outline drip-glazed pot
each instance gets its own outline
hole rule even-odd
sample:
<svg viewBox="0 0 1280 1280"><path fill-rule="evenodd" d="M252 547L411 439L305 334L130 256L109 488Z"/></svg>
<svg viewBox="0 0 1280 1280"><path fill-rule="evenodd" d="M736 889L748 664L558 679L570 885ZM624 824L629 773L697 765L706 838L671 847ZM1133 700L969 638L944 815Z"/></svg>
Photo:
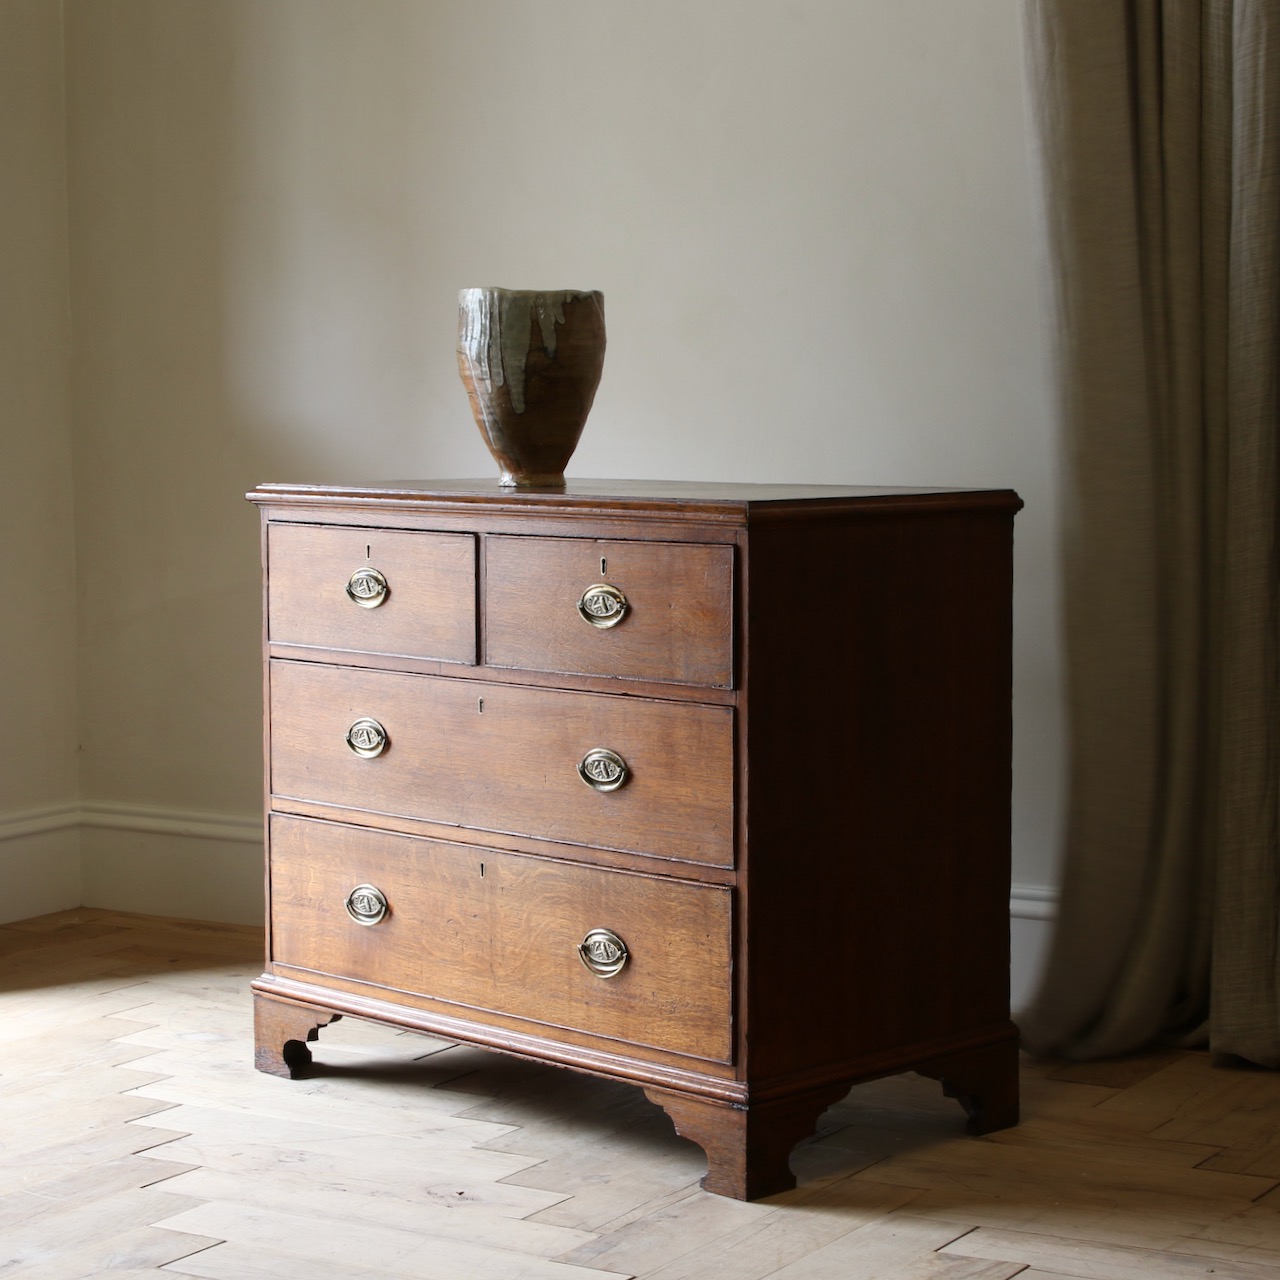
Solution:
<svg viewBox="0 0 1280 1280"><path fill-rule="evenodd" d="M500 484L510 487L563 487L565 466L577 446L601 376L606 343L602 292L594 291L525 291L494 288L471 288L459 294L458 365L478 427L500 470Z"/></svg>

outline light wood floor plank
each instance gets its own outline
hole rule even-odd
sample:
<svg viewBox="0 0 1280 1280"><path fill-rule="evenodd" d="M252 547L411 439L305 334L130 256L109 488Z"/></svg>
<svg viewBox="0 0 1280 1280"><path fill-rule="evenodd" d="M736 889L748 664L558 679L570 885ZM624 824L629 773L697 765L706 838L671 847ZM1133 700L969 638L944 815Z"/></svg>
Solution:
<svg viewBox="0 0 1280 1280"><path fill-rule="evenodd" d="M1179 1216L1205 1200L1234 1204L1253 1201L1276 1185L1268 1178L1171 1165L1161 1160L1142 1161L1126 1149L1117 1152L1082 1141L1078 1150L1065 1151L992 1140L960 1140L874 1166L861 1176L929 1189L960 1191L987 1200L1049 1193L1064 1186L1072 1187L1073 1202L1107 1208L1125 1207L1154 1215Z"/></svg>
<svg viewBox="0 0 1280 1280"><path fill-rule="evenodd" d="M137 1156L130 1155L86 1164L68 1171L34 1178L23 1189L10 1191L0 1199L0 1234L15 1226L32 1223L43 1217L57 1218L80 1205L115 1194L156 1185L190 1168L176 1165L158 1177L161 1166ZM41 1165L40 1173L48 1172Z"/></svg>
<svg viewBox="0 0 1280 1280"><path fill-rule="evenodd" d="M354 1265L381 1271L384 1275L414 1277L423 1280L455 1280L466 1275L489 1280L617 1280L617 1274L541 1259L502 1248L433 1236L424 1233L364 1223L356 1231L349 1223L308 1215L287 1213L234 1202L211 1201L182 1212L157 1224L165 1229L210 1236L248 1246L280 1247L281 1241L288 1241L292 1252L328 1266Z"/></svg>
<svg viewBox="0 0 1280 1280"><path fill-rule="evenodd" d="M155 1188L132 1188L80 1200L56 1216L42 1215L8 1227L0 1240L0 1275L22 1274L26 1267L65 1264L65 1259L87 1253L101 1258L101 1265L140 1266L137 1257L130 1254L130 1249L114 1249L99 1253L106 1242L134 1238L155 1242L162 1238L151 1229L157 1219L169 1217L195 1203ZM161 1260L169 1261L183 1253L184 1247L177 1248ZM172 1237L163 1243L166 1249L175 1245ZM186 1244L185 1251L200 1246Z"/></svg>
<svg viewBox="0 0 1280 1280"><path fill-rule="evenodd" d="M940 1257L939 1250L956 1237L957 1229L895 1212L842 1235L767 1274L771 1280L885 1280L892 1275L893 1280L1007 1280L1023 1269L1022 1265Z"/></svg>
<svg viewBox="0 0 1280 1280"><path fill-rule="evenodd" d="M320 1268L315 1259L257 1244L245 1246L235 1242L219 1242L216 1246L188 1256L168 1265L159 1273L150 1273L152 1278L170 1276L200 1277L204 1280L389 1280L388 1272L348 1262L337 1264L331 1259Z"/></svg>
<svg viewBox="0 0 1280 1280"><path fill-rule="evenodd" d="M732 1276L736 1280L763 1280L781 1268L863 1225L879 1220L914 1198L911 1190L848 1180L812 1195L805 1187L752 1205L697 1193L668 1210L641 1217L568 1255L566 1259L664 1280L691 1280L700 1276ZM957 1229L940 1229L939 1238L952 1239Z"/></svg>
<svg viewBox="0 0 1280 1280"><path fill-rule="evenodd" d="M128 1091L128 1095L163 1104L211 1107L284 1122L313 1120L319 1103L324 1109L325 1125L352 1131L421 1137L434 1136L443 1142L464 1143L479 1146L499 1141L509 1126L473 1119L442 1106L440 1097L424 1096L411 1075L386 1082L387 1087L363 1093L304 1086L303 1082L281 1082L262 1076L245 1078L243 1071L211 1073L193 1069L178 1076L169 1073ZM148 1064L162 1068L164 1064L148 1058Z"/></svg>
<svg viewBox="0 0 1280 1280"><path fill-rule="evenodd" d="M216 1200L300 1216L323 1216L332 1221L347 1223L352 1234L361 1235L368 1226L396 1228L433 1238L485 1245L547 1258L558 1258L594 1238L587 1233L546 1225L511 1213L503 1206L464 1197L428 1197L413 1195L408 1188L403 1195L389 1194L383 1186L373 1190L319 1185L306 1174L281 1171L246 1188L246 1181L237 1175L209 1169L196 1169L165 1182L165 1189L195 1201Z"/></svg>
<svg viewBox="0 0 1280 1280"><path fill-rule="evenodd" d="M1275 1266L1280 1277L1280 1192L1272 1194L1234 1214L1194 1230L1190 1234L1198 1241L1204 1241L1207 1248L1223 1251L1221 1255L1242 1261L1271 1261Z"/></svg>
<svg viewBox="0 0 1280 1280"><path fill-rule="evenodd" d="M1146 1251L1094 1244L1048 1236L979 1228L942 1250L943 1254L979 1259L993 1259L1049 1269L1088 1280L1196 1280L1211 1274L1215 1280L1276 1280L1277 1272L1273 1265L1216 1259L1210 1262L1205 1257L1167 1250L1157 1256Z"/></svg>
<svg viewBox="0 0 1280 1280"><path fill-rule="evenodd" d="M418 1180L423 1169L424 1145L413 1134L354 1131L325 1123L320 1107L314 1120L281 1119L261 1114L183 1104L158 1113L166 1129L183 1131L189 1136L180 1144L184 1152L201 1151L200 1163L212 1162L218 1152L230 1153L243 1161L269 1167L282 1159L298 1164L320 1159L340 1159L355 1168L380 1168ZM430 1145L432 1175L465 1184L506 1179L529 1168L535 1162L528 1157L478 1148L468 1143L435 1142ZM168 1159L169 1150L158 1150L155 1154Z"/></svg>
<svg viewBox="0 0 1280 1280"><path fill-rule="evenodd" d="M1031 1268L1017 1273L1017 1280L1079 1280L1079 1277L1068 1276L1063 1273L1046 1271L1038 1268Z"/></svg>

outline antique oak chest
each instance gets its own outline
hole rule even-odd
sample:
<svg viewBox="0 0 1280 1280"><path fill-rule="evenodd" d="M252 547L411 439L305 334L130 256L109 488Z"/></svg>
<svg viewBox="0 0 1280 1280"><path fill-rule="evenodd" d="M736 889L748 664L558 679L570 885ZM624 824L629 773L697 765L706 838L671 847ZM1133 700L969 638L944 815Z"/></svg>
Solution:
<svg viewBox="0 0 1280 1280"><path fill-rule="evenodd" d="M268 949L265 973L255 982L257 1067L285 1076L307 1064L319 1027L348 1014L636 1083L707 1153L706 1189L748 1199L793 1186L789 1151L855 1082L909 1069L938 1079L964 1106L973 1133L1017 1122L1016 1032L1008 1012L1011 571L1014 493L604 481L516 493L479 480L354 486L264 485L248 496L262 509L265 580Z"/></svg>

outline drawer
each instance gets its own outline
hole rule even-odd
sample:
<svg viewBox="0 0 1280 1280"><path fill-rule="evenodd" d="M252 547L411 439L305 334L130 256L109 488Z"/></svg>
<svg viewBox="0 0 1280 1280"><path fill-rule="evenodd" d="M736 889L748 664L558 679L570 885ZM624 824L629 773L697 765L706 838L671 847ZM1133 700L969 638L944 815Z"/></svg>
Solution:
<svg viewBox="0 0 1280 1280"><path fill-rule="evenodd" d="M342 977L491 1012L705 1059L728 1061L731 1055L731 893L726 889L277 816L271 819L272 960L277 964ZM608 930L625 944L627 959L616 976L603 977L587 970L578 951L590 931ZM386 898L386 915L373 925L359 924L347 913L346 900L357 885L372 885Z"/></svg>
<svg viewBox="0 0 1280 1280"><path fill-rule="evenodd" d="M475 542L473 535L272 523L268 528L268 636L274 642L361 652L375 652L473 664L476 657L475 601L476 597ZM378 580L362 570L380 573L387 589L383 595Z"/></svg>
<svg viewBox="0 0 1280 1280"><path fill-rule="evenodd" d="M274 795L485 830L726 866L733 863L733 708L283 661L271 663L271 790ZM615 790L597 790L583 780L578 765L599 748L615 753L625 763L626 777ZM353 723L374 719L386 734L386 748L370 759L355 753L346 739Z"/></svg>
<svg viewBox="0 0 1280 1280"><path fill-rule="evenodd" d="M506 668L623 677L730 688L733 678L733 547L717 545L507 536L489 536L485 541L484 631L486 664ZM590 588L601 585L613 587L625 602L614 625L609 614L586 621L578 605Z"/></svg>

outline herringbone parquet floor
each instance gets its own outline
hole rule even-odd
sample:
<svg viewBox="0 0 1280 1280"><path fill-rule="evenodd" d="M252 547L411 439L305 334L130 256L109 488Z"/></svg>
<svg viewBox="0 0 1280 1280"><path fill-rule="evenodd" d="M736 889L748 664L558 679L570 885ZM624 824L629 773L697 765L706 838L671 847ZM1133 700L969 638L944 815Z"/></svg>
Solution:
<svg viewBox="0 0 1280 1280"><path fill-rule="evenodd" d="M1091 1067L1025 1066L1023 1125L984 1139L963 1137L960 1112L931 1082L906 1076L862 1086L825 1116L820 1135L796 1151L797 1190L764 1202L741 1204L700 1192L701 1156L637 1090L346 1020L322 1031L311 1078L289 1082L253 1072L248 981L261 963L257 931L83 910L0 927L0 1278L178 1276L253 1280L384 1280L408 1276L458 1280L924 1280L1155 1280L1280 1278L1280 1077L1270 1072L1212 1067L1204 1054L1164 1053Z"/></svg>

